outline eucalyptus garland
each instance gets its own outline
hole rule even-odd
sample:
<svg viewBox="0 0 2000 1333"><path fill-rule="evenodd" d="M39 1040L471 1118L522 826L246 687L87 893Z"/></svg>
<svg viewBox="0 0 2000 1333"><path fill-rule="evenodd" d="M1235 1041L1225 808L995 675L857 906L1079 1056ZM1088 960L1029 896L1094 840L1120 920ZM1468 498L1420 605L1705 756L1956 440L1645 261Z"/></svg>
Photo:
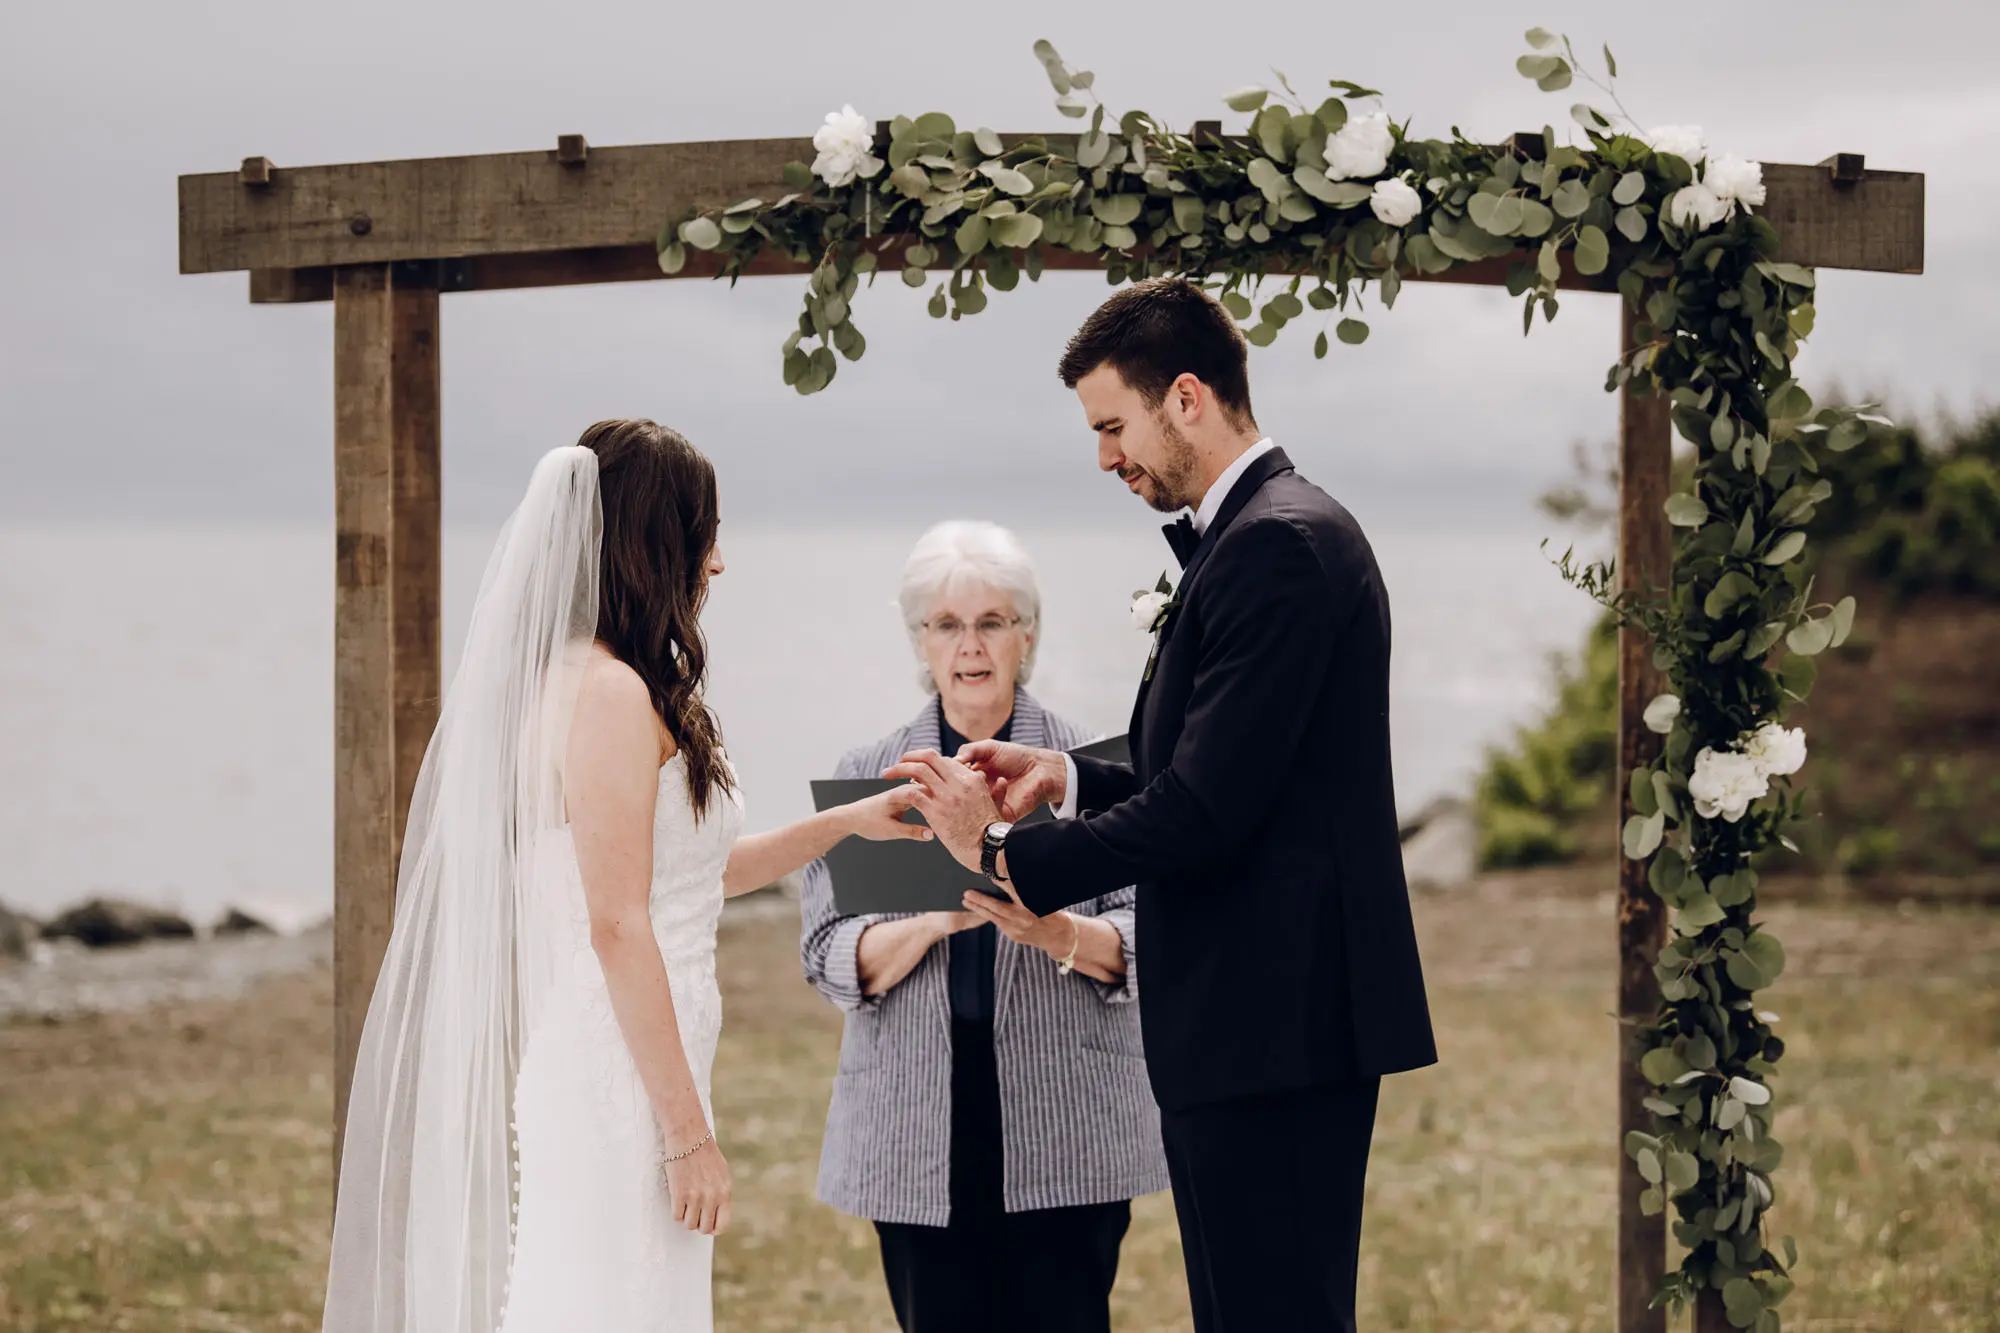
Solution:
<svg viewBox="0 0 2000 1333"><path fill-rule="evenodd" d="M788 194L670 219L658 237L662 270L680 272L691 249L715 253L720 276L735 280L768 248L812 269L803 313L783 349L783 380L804 395L820 391L867 346L852 317L859 286L890 266L919 289L942 267L928 311L955 320L984 310L990 290L1011 291L1056 248L1096 256L1111 282L1178 273L1208 285L1261 348L1291 322L1319 316L1315 353L1366 340L1365 299L1392 307L1404 277L1505 258L1509 292L1523 299L1524 330L1555 316L1564 272L1609 278L1640 319L1632 351L1609 370L1608 391L1636 382L1671 396L1675 427L1697 450L1693 489L1666 504L1677 535L1669 587L1621 594L1612 567L1561 560L1563 574L1648 636L1673 689L1646 709L1646 723L1666 737L1658 760L1628 775L1633 809L1622 841L1672 913L1673 938L1656 960L1664 1005L1637 1041L1655 1127L1625 1144L1654 1212L1673 1206L1683 1259L1656 1297L1678 1310L1710 1292L1733 1326L1777 1333L1796 1247L1767 1233L1780 1150L1771 1085L1784 1044L1753 998L1783 971L1783 947L1755 918L1759 859L1798 815L1804 738L1780 719L1812 686L1815 656L1846 639L1855 605L1814 603L1804 528L1832 486L1818 475L1820 451L1854 448L1877 418L1852 408L1817 410L1790 367L1813 322L1813 272L1778 260L1759 164L1710 150L1691 126L1640 128L1618 101L1610 50L1598 78L1565 38L1534 28L1516 70L1552 93L1586 78L1613 107L1572 106L1581 144L1562 143L1552 128L1493 147L1463 137L1417 139L1377 108L1380 93L1340 79L1312 106L1281 76L1223 99L1251 120L1244 135L1191 137L1138 110L1110 120L1087 71L1071 69L1047 41L1034 45L1064 115L1089 122L1077 136L1006 138L935 113L892 120L883 140L851 106L830 115L815 137L816 162L785 167Z"/></svg>

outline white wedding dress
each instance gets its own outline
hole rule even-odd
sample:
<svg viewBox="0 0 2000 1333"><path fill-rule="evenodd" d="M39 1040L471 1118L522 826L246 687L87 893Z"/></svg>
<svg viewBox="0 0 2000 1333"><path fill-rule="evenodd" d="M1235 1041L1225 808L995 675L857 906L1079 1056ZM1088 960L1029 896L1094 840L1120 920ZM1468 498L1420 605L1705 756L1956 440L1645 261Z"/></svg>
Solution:
<svg viewBox="0 0 2000 1333"><path fill-rule="evenodd" d="M568 832L547 835L536 849L550 880L569 887L568 912L553 912L553 979L534 1026L527 1035L515 1094L515 1135L519 1199L501 1333L710 1333L712 1239L673 1221L661 1164L661 1131L611 1006L605 976L590 943L589 918ZM649 916L666 965L681 1039L705 1110L722 1017L714 957L725 864L745 818L736 792L714 792L704 817L695 819L683 756L678 755L660 770Z"/></svg>

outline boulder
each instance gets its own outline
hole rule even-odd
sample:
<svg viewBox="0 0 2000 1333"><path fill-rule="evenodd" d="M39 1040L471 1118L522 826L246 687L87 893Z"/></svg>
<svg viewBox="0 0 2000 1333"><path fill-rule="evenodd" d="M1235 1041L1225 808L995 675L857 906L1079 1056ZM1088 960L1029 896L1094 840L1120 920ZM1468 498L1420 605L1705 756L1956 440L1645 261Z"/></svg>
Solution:
<svg viewBox="0 0 2000 1333"><path fill-rule="evenodd" d="M59 915L44 928L43 935L49 939L73 939L86 946L96 948L133 944L152 939L191 938L195 935L194 927L183 917L170 911L117 899L99 898L67 910Z"/></svg>
<svg viewBox="0 0 2000 1333"><path fill-rule="evenodd" d="M33 918L0 905L0 960L26 961L32 957L42 933L41 924Z"/></svg>
<svg viewBox="0 0 2000 1333"><path fill-rule="evenodd" d="M1473 809L1463 800L1437 801L1426 807L1421 824L1405 837L1402 847L1407 882L1413 887L1450 887L1472 880L1477 868L1478 831Z"/></svg>
<svg viewBox="0 0 2000 1333"><path fill-rule="evenodd" d="M214 935L270 934L279 933L275 925L243 909L232 905L214 927Z"/></svg>

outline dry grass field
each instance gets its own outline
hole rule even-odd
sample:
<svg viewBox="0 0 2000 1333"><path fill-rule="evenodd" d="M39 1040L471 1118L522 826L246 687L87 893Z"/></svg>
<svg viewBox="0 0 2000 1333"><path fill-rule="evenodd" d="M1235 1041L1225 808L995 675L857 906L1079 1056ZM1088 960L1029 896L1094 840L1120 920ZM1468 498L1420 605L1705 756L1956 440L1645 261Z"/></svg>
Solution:
<svg viewBox="0 0 2000 1333"><path fill-rule="evenodd" d="M0 1026L0 1327L15 1333L315 1329L330 1217L327 973L271 982L240 1003L154 1009L134 1016ZM1387 1085L1374 1160L1362 1281L1363 1327L1472 1333L1597 1333L1610 1327L1613 1138L1608 904L1601 899L1536 895L1514 880L1419 900L1443 1063ZM1775 1223L1797 1235L1804 1257L1785 1325L1793 1330L1965 1333L2000 1329L2000 913L1962 909L1779 905L1769 911L1794 964L1769 997L1787 1040L1780 1135L1789 1146ZM814 1204L811 1190L837 1031L834 1013L799 981L790 924L758 915L726 923L722 950L728 1017L716 1081L720 1130L739 1182L738 1225L718 1248L718 1325L728 1333L829 1333L892 1328L869 1227ZM1141 1200L1115 1295L1117 1328L1165 1333L1189 1328L1169 1202Z"/></svg>

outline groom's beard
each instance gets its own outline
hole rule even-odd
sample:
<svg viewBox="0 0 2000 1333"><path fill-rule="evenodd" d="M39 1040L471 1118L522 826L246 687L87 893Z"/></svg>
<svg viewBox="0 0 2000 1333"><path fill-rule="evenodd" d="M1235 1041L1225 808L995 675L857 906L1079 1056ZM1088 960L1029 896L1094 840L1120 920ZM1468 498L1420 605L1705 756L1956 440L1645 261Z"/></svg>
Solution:
<svg viewBox="0 0 2000 1333"><path fill-rule="evenodd" d="M1135 477L1144 476L1151 482L1140 490L1143 499L1158 512L1169 513L1196 507L1200 498L1197 492L1198 463L1193 445L1170 421L1156 418L1162 440L1161 456L1157 467L1150 468L1135 464L1119 469L1117 475L1129 484Z"/></svg>

